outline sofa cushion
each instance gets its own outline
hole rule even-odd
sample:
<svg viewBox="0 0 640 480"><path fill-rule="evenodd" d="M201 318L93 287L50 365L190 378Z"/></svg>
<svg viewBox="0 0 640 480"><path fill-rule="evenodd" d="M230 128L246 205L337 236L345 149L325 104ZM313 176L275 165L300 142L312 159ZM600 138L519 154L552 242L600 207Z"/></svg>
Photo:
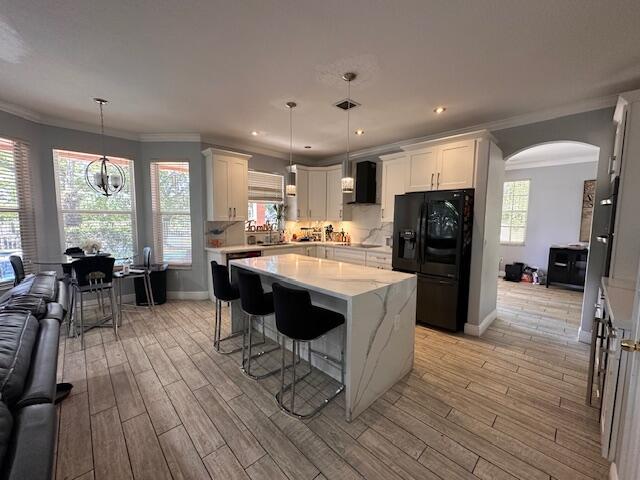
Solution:
<svg viewBox="0 0 640 480"><path fill-rule="evenodd" d="M58 322L62 322L64 318L65 313L62 305L56 302L46 304L46 311L45 318L49 318L57 320Z"/></svg>
<svg viewBox="0 0 640 480"><path fill-rule="evenodd" d="M34 295L42 298L47 302L57 301L59 285L55 271L46 271L44 272L40 272L31 277L26 279L16 286L11 289L8 293L11 297L26 295ZM5 300L6 295L2 297Z"/></svg>
<svg viewBox="0 0 640 480"><path fill-rule="evenodd" d="M38 296L32 295L23 295L19 296L13 296L6 301L5 303L0 305L0 313L11 312L28 311L38 319L43 319L47 311L47 305L44 299Z"/></svg>
<svg viewBox="0 0 640 480"><path fill-rule="evenodd" d="M32 353L35 345L39 327L37 319L28 312L10 312L8 313L0 313L0 399L11 408L21 396L30 368Z"/></svg>
<svg viewBox="0 0 640 480"><path fill-rule="evenodd" d="M5 455L2 467L3 479L12 480L47 480L52 479L57 415L55 404L40 404L26 407L17 411L15 415L11 443Z"/></svg>
<svg viewBox="0 0 640 480"><path fill-rule="evenodd" d="M56 395L56 387L57 365L59 335L60 329L60 324L56 319L46 318L40 321L40 327L38 331L37 341L32 356L30 370L20 400L16 403L15 408L22 408L26 406L41 403L53 403Z"/></svg>
<svg viewBox="0 0 640 480"><path fill-rule="evenodd" d="M3 465L3 461L6 454L11 437L12 432L13 420L11 413L6 405L2 402L0 402L0 467Z"/></svg>

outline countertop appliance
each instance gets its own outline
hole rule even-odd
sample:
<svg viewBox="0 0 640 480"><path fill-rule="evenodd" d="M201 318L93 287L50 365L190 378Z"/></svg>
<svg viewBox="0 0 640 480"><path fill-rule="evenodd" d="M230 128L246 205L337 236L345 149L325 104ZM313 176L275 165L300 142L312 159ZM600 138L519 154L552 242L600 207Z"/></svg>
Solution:
<svg viewBox="0 0 640 480"><path fill-rule="evenodd" d="M460 190L417 192L395 196L395 205L392 264L394 270L418 274L416 322L453 331L462 330L467 317L472 231L474 189L462 189Z"/></svg>

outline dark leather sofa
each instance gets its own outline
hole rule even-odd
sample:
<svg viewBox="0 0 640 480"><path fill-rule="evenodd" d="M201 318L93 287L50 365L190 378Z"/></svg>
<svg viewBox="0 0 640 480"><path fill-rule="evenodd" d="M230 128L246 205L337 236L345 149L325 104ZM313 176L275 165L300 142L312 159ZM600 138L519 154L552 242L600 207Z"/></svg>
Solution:
<svg viewBox="0 0 640 480"><path fill-rule="evenodd" d="M26 279L0 297L0 479L24 479L42 480L51 479L55 444L57 417L55 405L57 361L60 326L66 313L68 292L64 284L56 278L55 272L42 272Z"/></svg>

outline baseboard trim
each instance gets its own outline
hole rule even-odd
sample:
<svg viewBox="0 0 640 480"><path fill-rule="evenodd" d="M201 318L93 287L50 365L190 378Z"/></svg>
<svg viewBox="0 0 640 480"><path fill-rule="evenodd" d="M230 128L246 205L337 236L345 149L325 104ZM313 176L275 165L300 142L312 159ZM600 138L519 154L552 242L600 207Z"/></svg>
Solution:
<svg viewBox="0 0 640 480"><path fill-rule="evenodd" d="M494 310L487 315L478 325L467 323L465 323L464 328L464 333L470 335L480 337L497 317L497 310Z"/></svg>
<svg viewBox="0 0 640 480"><path fill-rule="evenodd" d="M167 291L167 298L170 300L206 300L210 297L208 291Z"/></svg>
<svg viewBox="0 0 640 480"><path fill-rule="evenodd" d="M582 343L591 344L591 340L592 336L591 332L583 331L581 326L579 329L578 336L578 340Z"/></svg>
<svg viewBox="0 0 640 480"><path fill-rule="evenodd" d="M617 472L617 468L615 463L611 463L609 473L609 480L619 480L618 474Z"/></svg>

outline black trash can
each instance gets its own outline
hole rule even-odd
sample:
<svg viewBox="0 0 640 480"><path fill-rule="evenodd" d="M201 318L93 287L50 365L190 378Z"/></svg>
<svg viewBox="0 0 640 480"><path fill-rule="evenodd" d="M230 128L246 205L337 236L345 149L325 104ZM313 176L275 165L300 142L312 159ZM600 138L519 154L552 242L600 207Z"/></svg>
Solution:
<svg viewBox="0 0 640 480"><path fill-rule="evenodd" d="M154 302L155 305L165 304L166 300L166 294L167 276L168 264L152 264L150 277ZM136 305L141 306L147 306L147 301L143 279L141 278L135 278L134 281L135 285Z"/></svg>

